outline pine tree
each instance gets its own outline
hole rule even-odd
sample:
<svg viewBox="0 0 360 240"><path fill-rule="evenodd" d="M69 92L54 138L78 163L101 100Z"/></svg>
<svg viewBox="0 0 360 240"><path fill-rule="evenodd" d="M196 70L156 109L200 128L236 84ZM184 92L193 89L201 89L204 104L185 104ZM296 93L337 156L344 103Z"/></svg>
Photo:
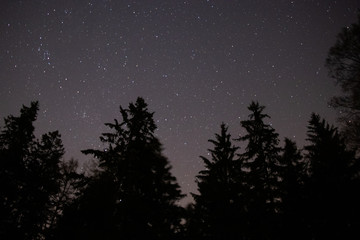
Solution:
<svg viewBox="0 0 360 240"><path fill-rule="evenodd" d="M122 116L122 122L106 123L112 132L102 134L100 139L107 147L103 150L84 149L83 153L93 155L99 162L100 171L93 179L75 207L75 218L79 219L80 225L77 230L79 235L89 237L93 239L97 237L105 237L111 239L122 237L124 239L169 239L174 238L179 231L182 209L175 203L183 197L176 179L170 172L171 168L168 160L162 153L162 145L154 134L157 127L153 119L153 113L149 112L145 100L139 97L135 103L130 103L128 109L119 108Z"/></svg>
<svg viewBox="0 0 360 240"><path fill-rule="evenodd" d="M5 118L5 126L0 135L0 163L2 166L0 172L0 203L1 201L0 210L1 219L0 236L3 239L35 239L43 236L45 226L49 216L51 205L51 196L57 193L59 188L58 182L59 170L59 163L64 153L64 149L61 140L60 135L57 131L48 133L42 136L41 140L37 140L34 135L34 128L33 123L36 119L38 108L38 102L32 102L30 107L22 106L20 117L15 117L11 115Z"/></svg>
<svg viewBox="0 0 360 240"><path fill-rule="evenodd" d="M239 233L240 221L239 223L240 215L239 196L240 186L238 181L240 172L240 168L237 164L234 158L238 148L233 145L231 141L231 136L228 132L228 127L223 123L221 126L221 133L215 135L215 140L211 139L209 141L214 145L213 149L208 149L211 155L211 159L201 156L205 166L205 170L202 170L197 177L197 181L199 194L193 194L195 201L194 217L200 218L195 222L199 224L196 238L203 237L206 239L238 239Z"/></svg>
<svg viewBox="0 0 360 240"><path fill-rule="evenodd" d="M263 113L265 107L256 102L252 102L248 108L251 112L248 120L241 121L241 126L248 132L237 140L247 142L245 152L239 155L239 160L242 164L245 175L246 192L244 193L246 204L246 208L248 212L248 234L253 237L259 237L263 239L271 238L275 232L278 223L277 214L280 195L279 182L279 177L278 175L280 170L279 155L281 148L277 145L279 144L278 135L272 127L263 121L270 116Z"/></svg>
<svg viewBox="0 0 360 240"><path fill-rule="evenodd" d="M359 199L358 195L359 187L359 167L353 152L347 150L344 141L338 133L336 128L331 126L323 120L316 114L312 114L308 129L308 138L309 144L305 148L307 152L306 157L309 162L309 167L310 177L307 182L308 200L309 209L308 218L313 239L336 238L343 238L350 235L359 225L359 221L354 217L360 213L358 203Z"/></svg>
<svg viewBox="0 0 360 240"><path fill-rule="evenodd" d="M280 213L282 217L282 233L283 239L307 239L307 233L305 220L303 214L305 211L306 206L304 204L304 182L307 178L307 166L300 151L297 147L295 142L285 137L285 143L280 160L282 166L282 170L280 173L281 181L280 185L281 195L281 204Z"/></svg>

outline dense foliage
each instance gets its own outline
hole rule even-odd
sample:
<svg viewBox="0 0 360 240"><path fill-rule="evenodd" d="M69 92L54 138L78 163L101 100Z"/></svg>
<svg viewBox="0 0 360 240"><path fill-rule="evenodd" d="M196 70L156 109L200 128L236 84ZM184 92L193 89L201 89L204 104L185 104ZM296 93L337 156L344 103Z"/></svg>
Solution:
<svg viewBox="0 0 360 240"><path fill-rule="evenodd" d="M0 231L0 239L39 239L44 238L53 227L57 219L61 212L61 208L66 204L64 200L71 195L72 191L63 181L71 181L82 177L75 172L75 167L71 168L69 163L64 162L62 158L64 151L60 134L56 131L47 133L42 135L41 139L36 139L34 135L34 128L33 123L36 119L38 108L38 102L32 102L30 107L23 106L19 117L15 117L11 115L5 118L5 125L0 134L0 162L1 166L0 171L0 214L1 218Z"/></svg>
<svg viewBox="0 0 360 240"><path fill-rule="evenodd" d="M5 119L5 125L0 132L1 224L1 239L143 239L324 239L336 236L340 238L353 236L360 227L359 215L360 165L354 149L349 150L343 136L318 115L312 114L308 126L308 143L301 152L294 142L286 138L282 145L275 130L268 122L270 116L264 113L265 107L256 102L249 104L249 118L239 123L246 133L234 140L224 122L215 138L208 141L214 146L208 150L208 157L201 156L205 166L197 176L198 193L193 193L194 202L185 209L177 204L183 196L176 179L172 174L170 162L162 153L161 143L154 133L157 127L143 99L139 97L135 103L130 103L128 108L119 108L123 121L105 124L112 130L99 138L105 144L102 150L89 149L82 152L92 155L97 165L85 175L77 173L78 167L76 160L64 161L60 134L56 131L45 134L38 140L34 135L34 123L38 109L38 102L33 102L30 107L23 106L19 117L10 116ZM244 150L235 145L238 141Z"/></svg>

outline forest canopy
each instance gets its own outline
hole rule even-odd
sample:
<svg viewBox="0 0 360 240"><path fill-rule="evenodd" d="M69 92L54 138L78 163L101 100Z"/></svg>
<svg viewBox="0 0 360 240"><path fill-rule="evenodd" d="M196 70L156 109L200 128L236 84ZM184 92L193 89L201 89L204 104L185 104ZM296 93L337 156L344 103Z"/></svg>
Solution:
<svg viewBox="0 0 360 240"><path fill-rule="evenodd" d="M240 122L246 134L239 138L232 138L227 125L222 123L219 132L209 141L214 147L209 149L210 156L201 158L205 169L200 171L196 179L198 193L193 193L194 202L185 208L177 204L184 196L176 179L171 172L171 162L163 155L160 140L153 134L157 127L144 99L139 97L135 103L130 103L128 108L119 107L122 119L105 124L110 131L99 136L105 147L101 150L89 149L81 151L97 160L98 165L86 174L77 172L77 160L65 160L61 136L57 131L47 133L38 138L34 134L34 123L39 107L37 101L21 108L19 117L8 116L0 133L1 189L1 225L0 234L2 239L18 238L23 239L72 239L85 237L89 239L139 239L143 238L156 239L242 239L320 239L335 236L352 236L360 226L358 218L360 211L358 192L360 188L360 166L354 150L347 147L344 137L337 130L314 112L308 123L307 144L302 151L297 147L296 143L286 138L282 146L277 131L267 122L270 117L265 111L266 107L254 101L248 106L249 118ZM237 142L246 148L240 149Z"/></svg>

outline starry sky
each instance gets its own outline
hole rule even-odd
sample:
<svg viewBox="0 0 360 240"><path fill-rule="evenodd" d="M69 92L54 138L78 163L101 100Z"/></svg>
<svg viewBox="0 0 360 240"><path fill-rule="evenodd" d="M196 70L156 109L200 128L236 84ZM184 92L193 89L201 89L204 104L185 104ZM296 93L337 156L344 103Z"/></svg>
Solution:
<svg viewBox="0 0 360 240"><path fill-rule="evenodd" d="M239 0L191 0L187 1L167 0L112 0L70 0L34 0L30 1L0 0L0 119L10 114L18 115L22 104L29 105L30 101L39 100L40 106L36 128L37 136L49 131L60 130L66 151L66 159L73 157L86 164L92 157L82 155L79 150L91 148L103 149L99 139L100 133L108 131L104 124L120 118L119 105L126 107L140 95L146 100L158 126L156 133L164 147L164 153L169 159L173 167L172 171L185 193L196 192L195 175L203 168L199 155L207 156L207 150L211 145L207 140L219 132L221 122L227 123L234 139L245 132L240 126L240 121L246 119L249 113L247 107L253 99L266 106L266 111L271 117L270 122L280 135L281 139L288 137L294 140L302 147L305 143L306 126L312 112L318 113L331 123L336 124L337 112L328 106L329 98L340 93L324 66L328 50L334 43L341 28L356 22L360 2L356 0L295 0L291 1ZM192 201L190 196L183 201Z"/></svg>

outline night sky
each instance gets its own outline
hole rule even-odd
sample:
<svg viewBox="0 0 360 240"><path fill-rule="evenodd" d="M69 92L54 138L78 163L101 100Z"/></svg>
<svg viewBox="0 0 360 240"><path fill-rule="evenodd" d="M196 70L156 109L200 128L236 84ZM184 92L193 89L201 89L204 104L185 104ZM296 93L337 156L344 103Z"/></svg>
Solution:
<svg viewBox="0 0 360 240"><path fill-rule="evenodd" d="M1 0L0 5L0 119L10 114L18 115L22 104L28 105L33 100L39 100L40 109L36 123L36 133L38 137L47 131L60 130L66 151L66 159L73 157L85 163L92 158L79 153L83 149L93 148L102 149L99 139L100 134L108 130L103 124L116 118L120 120L119 105L126 107L141 95L154 113L158 128L156 132L173 167L172 171L185 193L196 192L195 176L202 167L202 162L198 155L207 155L207 148L213 146L206 141L220 131L220 122L226 122L234 139L245 132L240 126L240 121L248 118L247 106L253 99L266 106L266 111L271 117L270 122L280 135L281 139L288 137L294 140L302 147L305 143L306 126L312 112L318 113L331 123L336 124L337 112L328 106L329 99L340 92L324 66L328 50L333 45L341 28L356 22L360 0L327 1L297 0L292 1L228 0L193 0L189 1L155 0L132 1L128 0L76 1L65 0L41 1L29 1Z"/></svg>

